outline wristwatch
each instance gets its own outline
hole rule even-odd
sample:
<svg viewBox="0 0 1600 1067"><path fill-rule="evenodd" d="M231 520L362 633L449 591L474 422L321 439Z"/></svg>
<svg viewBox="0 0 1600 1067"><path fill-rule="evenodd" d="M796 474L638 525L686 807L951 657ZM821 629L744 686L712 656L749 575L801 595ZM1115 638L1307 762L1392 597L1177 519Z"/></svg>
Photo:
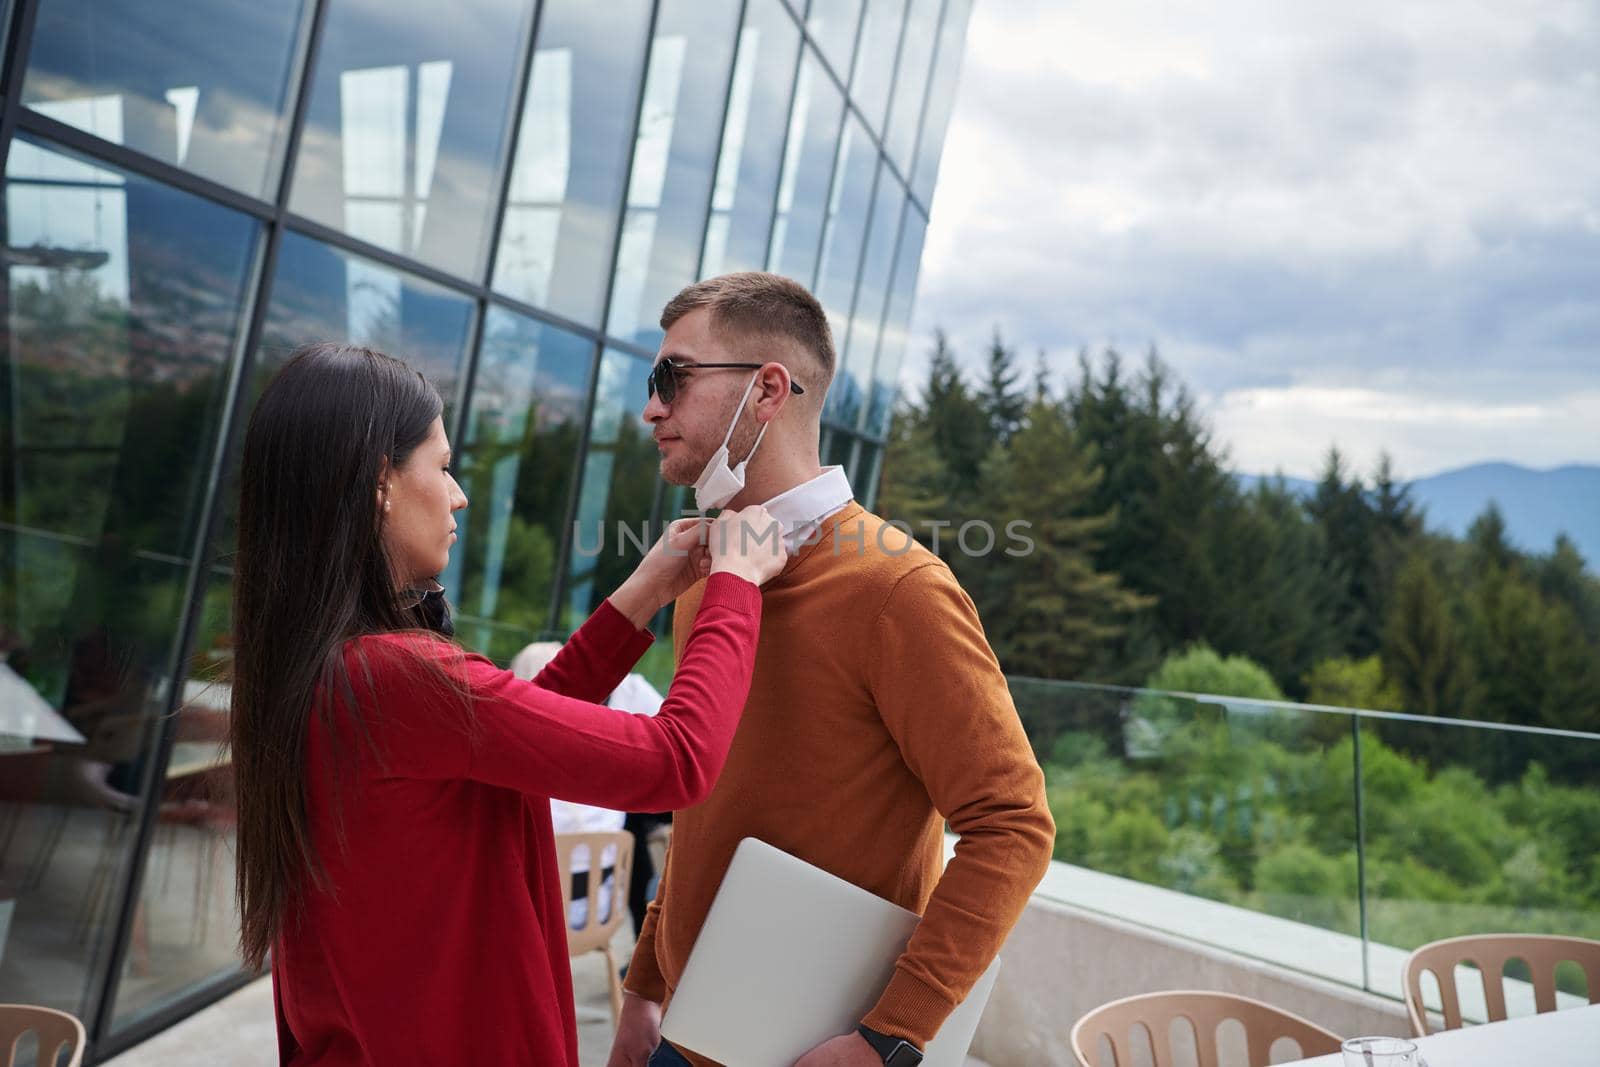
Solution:
<svg viewBox="0 0 1600 1067"><path fill-rule="evenodd" d="M923 1052L904 1039L878 1032L864 1025L858 1025L857 1031L881 1058L886 1067L916 1067L923 1061Z"/></svg>

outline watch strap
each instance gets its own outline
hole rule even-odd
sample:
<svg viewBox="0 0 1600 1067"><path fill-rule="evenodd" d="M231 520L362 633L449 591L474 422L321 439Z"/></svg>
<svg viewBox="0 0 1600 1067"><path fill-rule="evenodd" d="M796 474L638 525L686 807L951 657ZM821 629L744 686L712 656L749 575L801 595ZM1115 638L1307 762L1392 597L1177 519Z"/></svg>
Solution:
<svg viewBox="0 0 1600 1067"><path fill-rule="evenodd" d="M857 1026L857 1032L873 1049L879 1055L886 1067L916 1067L923 1061L923 1052L905 1039L873 1030L863 1024Z"/></svg>

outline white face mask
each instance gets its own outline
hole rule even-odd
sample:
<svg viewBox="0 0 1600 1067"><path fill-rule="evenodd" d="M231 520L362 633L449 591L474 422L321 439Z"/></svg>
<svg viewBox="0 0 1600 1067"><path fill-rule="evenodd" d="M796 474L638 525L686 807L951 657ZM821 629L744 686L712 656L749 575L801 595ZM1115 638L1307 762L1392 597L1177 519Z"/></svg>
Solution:
<svg viewBox="0 0 1600 1067"><path fill-rule="evenodd" d="M759 376L759 371L752 378L740 400L721 446L708 461L694 485L696 505L701 512L722 508L745 488L745 467L755 454L767 427L764 423L749 453L736 467L729 467L728 443Z"/></svg>

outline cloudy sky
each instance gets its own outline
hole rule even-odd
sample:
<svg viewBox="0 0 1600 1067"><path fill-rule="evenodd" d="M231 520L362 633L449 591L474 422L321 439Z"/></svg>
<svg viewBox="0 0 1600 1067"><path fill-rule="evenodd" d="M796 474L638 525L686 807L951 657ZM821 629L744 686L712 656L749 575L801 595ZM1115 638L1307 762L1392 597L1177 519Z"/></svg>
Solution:
<svg viewBox="0 0 1600 1067"><path fill-rule="evenodd" d="M932 328L943 325L974 369L995 324L1032 360L1038 349L1064 374L1081 346L1113 343L1137 356L1153 341L1190 387L1240 470L1312 476L1333 442L1365 469L1387 448L1403 476L1421 476L1480 460L1505 459L1537 467L1600 461L1600 4L1592 0L1362 0L1285 4L1278 0L1218 0L1204 5L1123 0L978 0L936 196L903 386L920 389Z"/></svg>

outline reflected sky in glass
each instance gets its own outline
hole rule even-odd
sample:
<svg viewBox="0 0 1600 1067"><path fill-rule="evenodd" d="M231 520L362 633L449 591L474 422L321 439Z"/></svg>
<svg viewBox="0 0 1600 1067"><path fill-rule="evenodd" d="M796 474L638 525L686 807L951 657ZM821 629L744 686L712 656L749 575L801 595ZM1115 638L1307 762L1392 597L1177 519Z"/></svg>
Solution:
<svg viewBox="0 0 1600 1067"><path fill-rule="evenodd" d="M684 286L693 281L700 256L735 43L738 36L739 4L734 0L664 0L658 9L636 138L607 329L610 334L653 349L664 335L658 324L662 306Z"/></svg>
<svg viewBox="0 0 1600 1067"><path fill-rule="evenodd" d="M29 108L85 131L257 197L271 198L281 171L291 80L308 12L305 2L254 3L243 0L209 0L199 12L195 3L178 0L141 0L137 3L109 4L86 0L40 0L22 97Z"/></svg>
<svg viewBox="0 0 1600 1067"><path fill-rule="evenodd" d="M650 5L644 0L623 0L601 5L578 0L548 0L541 16L496 260L493 287L509 296L591 326L600 325L634 132L634 120L647 40Z"/></svg>
<svg viewBox="0 0 1600 1067"><path fill-rule="evenodd" d="M900 368L909 342L909 325L915 297L921 257L928 221L908 202L901 229L882 332L872 376L871 391L865 418L864 432L873 437L882 438L888 435Z"/></svg>
<svg viewBox="0 0 1600 1067"><path fill-rule="evenodd" d="M730 272L763 268L774 214L774 203L781 171L795 68L799 58L800 33L780 0L749 0L739 37L708 225L699 276L705 278Z"/></svg>
<svg viewBox="0 0 1600 1067"><path fill-rule="evenodd" d="M380 247L418 258L441 270L472 280L481 277L498 183L497 177L509 135L518 60L532 15L532 0L462 0L443 18L437 5L417 0L332 0L317 60L289 206L295 212Z"/></svg>
<svg viewBox="0 0 1600 1067"><path fill-rule="evenodd" d="M828 396L830 413L841 425L857 427L866 405L895 253L895 244L906 197L903 189L885 166L881 166L856 290L855 301L846 336L840 347L840 369Z"/></svg>
<svg viewBox="0 0 1600 1067"><path fill-rule="evenodd" d="M863 0L811 0L806 18L806 25L811 38L841 81L847 81L863 11Z"/></svg>
<svg viewBox="0 0 1600 1067"><path fill-rule="evenodd" d="M860 120L852 113L846 123L844 136L836 162L825 220L821 254L814 291L828 316L836 344L843 344L858 271L879 155Z"/></svg>
<svg viewBox="0 0 1600 1067"><path fill-rule="evenodd" d="M966 28L971 12L972 0L947 0L932 71L925 112L915 154L911 183L912 192L926 208L931 204L946 132L951 118L963 52Z"/></svg>
<svg viewBox="0 0 1600 1067"><path fill-rule="evenodd" d="M897 70L895 87L884 134L884 148L903 176L909 172L927 88L933 50L938 32L942 0L910 0Z"/></svg>
<svg viewBox="0 0 1600 1067"><path fill-rule="evenodd" d="M771 241L766 268L810 286L814 276L843 111L843 98L812 52L807 50L800 65L791 113Z"/></svg>
<svg viewBox="0 0 1600 1067"><path fill-rule="evenodd" d="M883 128L890 90L893 83L898 47L905 16L906 0L869 0L850 85L850 96L865 117L870 128L877 131Z"/></svg>

